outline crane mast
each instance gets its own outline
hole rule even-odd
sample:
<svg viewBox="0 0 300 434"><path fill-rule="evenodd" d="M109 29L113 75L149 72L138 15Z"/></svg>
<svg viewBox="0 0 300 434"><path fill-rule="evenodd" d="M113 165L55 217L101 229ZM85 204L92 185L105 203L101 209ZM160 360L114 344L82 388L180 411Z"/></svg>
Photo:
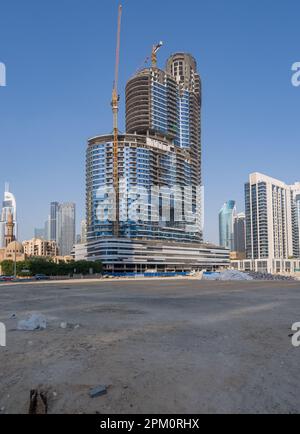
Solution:
<svg viewBox="0 0 300 434"><path fill-rule="evenodd" d="M119 222L120 218L119 203L119 182L118 147L118 116L119 106L118 83L119 69L120 47L121 20L122 14L122 5L119 5L118 12L117 40L116 49L115 72L114 82L112 94L112 103L111 101L113 116L113 183L115 195L115 205L116 209L115 218L113 226L113 233L115 237L119 237Z"/></svg>
<svg viewBox="0 0 300 434"><path fill-rule="evenodd" d="M157 53L163 45L163 43L161 40L158 44L153 46L152 51L151 59L152 63L152 67L157 67Z"/></svg>

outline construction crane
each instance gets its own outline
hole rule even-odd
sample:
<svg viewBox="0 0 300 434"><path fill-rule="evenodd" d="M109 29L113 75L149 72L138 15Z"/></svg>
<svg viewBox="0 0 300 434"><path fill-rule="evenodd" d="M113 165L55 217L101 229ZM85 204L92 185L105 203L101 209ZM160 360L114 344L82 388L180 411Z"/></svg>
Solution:
<svg viewBox="0 0 300 434"><path fill-rule="evenodd" d="M113 116L113 183L115 195L115 205L116 209L115 218L113 226L113 233L115 237L119 237L119 222L120 218L119 203L119 178L118 155L118 117L119 105L118 84L119 69L120 47L121 22L122 12L122 6L120 3L118 10L117 40L116 49L115 74L112 95L112 103L111 101Z"/></svg>
<svg viewBox="0 0 300 434"><path fill-rule="evenodd" d="M163 46L163 42L161 40L158 44L153 46L152 50L152 54L151 58L152 62L152 67L157 67L157 53L162 46Z"/></svg>
<svg viewBox="0 0 300 434"><path fill-rule="evenodd" d="M148 57L146 57L144 61L136 71L135 74L138 74L142 69L146 67L150 59L149 55Z"/></svg>

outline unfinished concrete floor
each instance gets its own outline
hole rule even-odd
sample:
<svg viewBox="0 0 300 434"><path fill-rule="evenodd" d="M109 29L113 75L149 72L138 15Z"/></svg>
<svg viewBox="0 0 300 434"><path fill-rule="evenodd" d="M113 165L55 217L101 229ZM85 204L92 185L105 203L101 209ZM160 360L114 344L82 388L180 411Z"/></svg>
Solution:
<svg viewBox="0 0 300 434"><path fill-rule="evenodd" d="M167 280L52 282L25 284L0 284L0 320L7 326L7 347L0 347L0 408L3 413L27 413L30 389L40 386L49 392L49 413L233 413L239 412L270 413L300 413L300 349L292 346L290 337L292 324L300 321L300 282L203 282L192 279ZM29 312L41 312L48 318L47 330L30 332L16 330L17 320L9 317L14 314L22 320ZM88 394L90 388L100 384L110 386L107 395L92 399ZM59 328L62 320L74 325L65 329Z"/></svg>

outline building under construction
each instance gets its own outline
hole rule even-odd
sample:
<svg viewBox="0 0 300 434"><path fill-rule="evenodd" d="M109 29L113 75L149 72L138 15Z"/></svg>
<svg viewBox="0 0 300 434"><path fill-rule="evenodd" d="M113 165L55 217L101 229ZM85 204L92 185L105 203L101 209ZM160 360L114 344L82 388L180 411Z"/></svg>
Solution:
<svg viewBox="0 0 300 434"><path fill-rule="evenodd" d="M201 183L201 82L195 59L190 54L176 53L169 58L164 69L157 68L157 53L163 43L153 47L151 65L137 72L126 84L126 134L121 134L118 129L118 73L120 40L121 8L119 12L115 78L112 101L114 124L113 134L94 137L88 141L86 164L87 255L91 259L100 259L115 271L125 271L137 263L141 265L140 271L155 268L155 264L164 264L163 245L160 245L157 261L153 255L148 259L132 249L126 260L126 254L119 262L116 253L120 247L116 246L116 242L127 241L133 243L138 240L146 243L152 241L173 243L172 256L174 261L164 265L166 269L178 269L199 267L200 262L205 267L203 260L203 207ZM228 264L228 252L214 246L215 251L210 258L208 269ZM114 246L110 258L97 248L97 241L103 245L103 239L106 245L111 239ZM197 245L201 251L201 261L190 260L188 249L180 248L192 244L193 256ZM151 254L153 244L144 250ZM178 207L182 212L182 218L178 218ZM109 197L112 190L114 194L112 201ZM176 259L176 251L181 252ZM150 194L151 188L156 194ZM132 208L135 212L133 218Z"/></svg>

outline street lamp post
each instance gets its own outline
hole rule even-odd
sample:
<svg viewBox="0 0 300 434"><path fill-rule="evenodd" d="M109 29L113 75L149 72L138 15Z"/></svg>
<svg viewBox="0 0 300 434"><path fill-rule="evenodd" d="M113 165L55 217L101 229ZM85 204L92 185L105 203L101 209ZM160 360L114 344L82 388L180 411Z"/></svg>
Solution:
<svg viewBox="0 0 300 434"><path fill-rule="evenodd" d="M15 240L14 258L14 278L15 280L17 276L16 263L16 252L17 244Z"/></svg>

